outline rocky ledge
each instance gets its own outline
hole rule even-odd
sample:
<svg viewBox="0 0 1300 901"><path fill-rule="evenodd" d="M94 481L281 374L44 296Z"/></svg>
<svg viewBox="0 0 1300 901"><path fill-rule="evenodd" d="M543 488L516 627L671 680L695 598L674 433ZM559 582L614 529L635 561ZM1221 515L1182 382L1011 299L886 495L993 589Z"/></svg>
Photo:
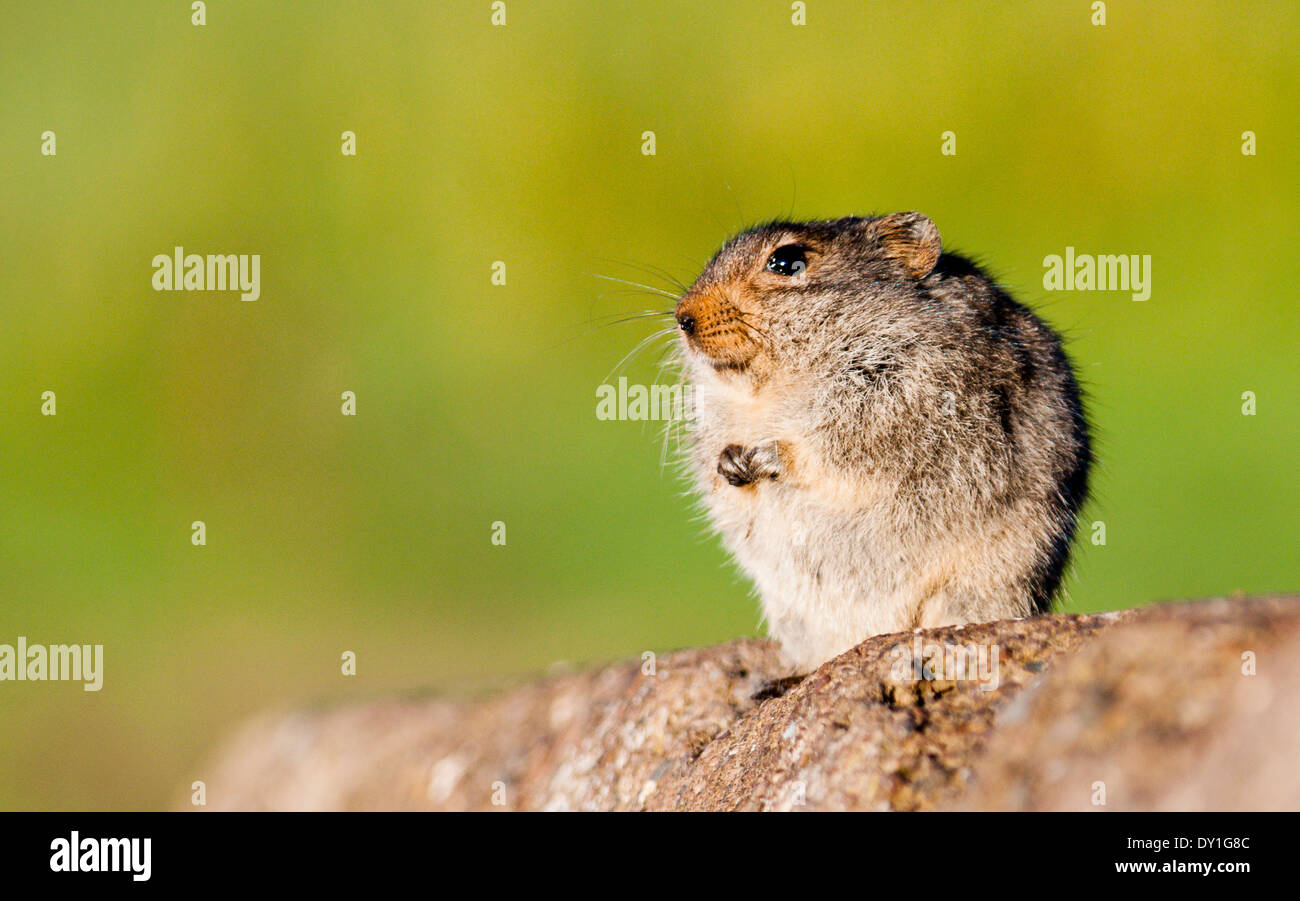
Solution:
<svg viewBox="0 0 1300 901"><path fill-rule="evenodd" d="M1190 601L1096 615L1058 615L873 637L803 678L787 676L771 642L743 640L550 677L483 701L397 700L259 717L236 735L207 771L208 809L275 810L879 810L1300 809L1300 704L1289 688L1300 684L1300 596Z"/></svg>

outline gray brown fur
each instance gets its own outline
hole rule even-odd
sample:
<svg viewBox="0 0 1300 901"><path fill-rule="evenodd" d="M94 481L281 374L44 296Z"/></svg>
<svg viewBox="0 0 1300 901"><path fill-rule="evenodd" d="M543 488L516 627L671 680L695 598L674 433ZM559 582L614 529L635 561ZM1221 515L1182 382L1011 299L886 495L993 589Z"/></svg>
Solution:
<svg viewBox="0 0 1300 901"><path fill-rule="evenodd" d="M1089 437L1076 381L1057 334L965 258L941 252L938 230L926 216L905 212L886 217L762 225L734 238L720 250L677 305L682 332L681 362L696 403L688 439L690 468L714 527L759 591L768 627L796 668L806 671L873 634L1033 614L1047 610L1061 581L1080 504L1085 500L1090 459ZM765 268L774 250L794 244L806 248L803 270L786 276Z"/></svg>

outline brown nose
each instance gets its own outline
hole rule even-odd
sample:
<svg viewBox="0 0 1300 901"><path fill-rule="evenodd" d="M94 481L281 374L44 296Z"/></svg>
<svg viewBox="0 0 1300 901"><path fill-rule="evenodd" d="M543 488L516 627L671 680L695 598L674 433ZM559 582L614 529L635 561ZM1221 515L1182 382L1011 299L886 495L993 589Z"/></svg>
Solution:
<svg viewBox="0 0 1300 901"><path fill-rule="evenodd" d="M675 319L682 333L687 337L694 337L697 328L698 314L704 313L707 320L707 306L704 296L697 293L687 293L678 302L675 309Z"/></svg>
<svg viewBox="0 0 1300 901"><path fill-rule="evenodd" d="M689 292L682 297L674 311L675 320L690 349L716 362L739 366L745 364L757 351L757 346L725 286Z"/></svg>

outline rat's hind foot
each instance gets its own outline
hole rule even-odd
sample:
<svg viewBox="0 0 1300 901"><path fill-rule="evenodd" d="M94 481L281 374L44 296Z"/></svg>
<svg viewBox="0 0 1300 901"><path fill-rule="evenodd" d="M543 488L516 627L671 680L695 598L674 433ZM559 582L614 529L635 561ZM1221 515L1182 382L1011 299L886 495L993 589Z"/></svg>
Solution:
<svg viewBox="0 0 1300 901"><path fill-rule="evenodd" d="M780 473L780 462L775 442L769 442L765 444L747 448L736 444L728 445L719 455L717 470L732 486L741 487L767 478L776 479Z"/></svg>

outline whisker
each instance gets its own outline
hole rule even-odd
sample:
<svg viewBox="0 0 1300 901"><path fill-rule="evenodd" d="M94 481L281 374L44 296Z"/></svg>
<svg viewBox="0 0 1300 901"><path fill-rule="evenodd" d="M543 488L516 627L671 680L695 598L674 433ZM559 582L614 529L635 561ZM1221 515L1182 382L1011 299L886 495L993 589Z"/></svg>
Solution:
<svg viewBox="0 0 1300 901"><path fill-rule="evenodd" d="M666 467L668 455L668 449L670 441L677 436L678 426L679 419L670 419L665 425L662 443L661 443L660 466L661 474ZM684 387L683 389L683 406L687 402Z"/></svg>
<svg viewBox="0 0 1300 901"><path fill-rule="evenodd" d="M756 334L765 341L769 340L767 333L763 330L754 325L738 314L734 316L741 324Z"/></svg>
<svg viewBox="0 0 1300 901"><path fill-rule="evenodd" d="M663 426L660 453L660 469L661 473L666 469L669 455L669 446L672 442L675 451L680 451L681 445L681 434L691 397L688 386L684 381L679 381L672 384L680 387L681 404L673 411L674 415L670 416Z"/></svg>
<svg viewBox="0 0 1300 901"><path fill-rule="evenodd" d="M648 275L664 279L678 289L683 295L690 288L667 270L660 267L609 258L595 258L602 262L625 266L638 270Z"/></svg>
<svg viewBox="0 0 1300 901"><path fill-rule="evenodd" d="M640 313L628 315L617 313L578 322L577 325L588 325L593 326L565 338L550 347L553 349L563 347L597 332L602 329L646 318L670 317L673 311L644 311ZM613 319L610 317L623 317Z"/></svg>
<svg viewBox="0 0 1300 901"><path fill-rule="evenodd" d="M677 295L662 289L636 282L596 273L590 273L593 277L622 284L633 287L642 289L658 295L673 299L675 301L681 298Z"/></svg>
<svg viewBox="0 0 1300 901"><path fill-rule="evenodd" d="M790 173L791 187L791 200L784 218L789 219L793 217L797 199L797 177L795 168L792 160L788 154L782 153Z"/></svg>
<svg viewBox="0 0 1300 901"><path fill-rule="evenodd" d="M591 318L580 323L586 325L598 323L597 328L601 328L616 325L647 318L664 317L673 317L674 311L648 310L631 314L623 314L617 313Z"/></svg>
<svg viewBox="0 0 1300 901"><path fill-rule="evenodd" d="M638 295L655 297L656 299L663 296L656 292L649 292L644 289L636 288L629 288L625 289L613 289L596 295L596 300L602 300L608 297L617 296L625 296Z"/></svg>
<svg viewBox="0 0 1300 901"><path fill-rule="evenodd" d="M691 401L690 385L683 373L678 372L676 378L669 383L681 387L682 406L679 412L680 416L669 419L665 424L661 443L660 464L661 474L667 467L670 442L674 445L676 452L680 452L687 408ZM660 351L655 379L655 384L664 384L664 371L681 363L680 358L673 353L679 346L674 342L670 342Z"/></svg>
<svg viewBox="0 0 1300 901"><path fill-rule="evenodd" d="M638 353L652 341L674 335L678 329L674 326L653 333L642 340L606 375L602 382L607 383L619 371Z"/></svg>

